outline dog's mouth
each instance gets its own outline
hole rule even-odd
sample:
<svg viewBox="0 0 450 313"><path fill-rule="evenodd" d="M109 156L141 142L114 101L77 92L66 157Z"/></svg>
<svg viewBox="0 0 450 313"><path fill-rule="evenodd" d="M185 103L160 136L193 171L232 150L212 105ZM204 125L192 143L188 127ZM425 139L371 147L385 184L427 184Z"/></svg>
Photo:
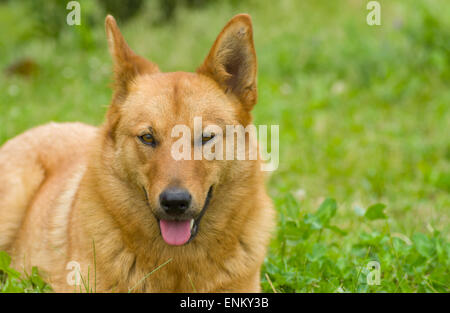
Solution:
<svg viewBox="0 0 450 313"><path fill-rule="evenodd" d="M200 222L208 207L212 196L213 188L212 185L208 191L203 207L200 213L195 217L188 219L169 219L159 218L155 215L160 229L160 233L163 239L167 244L176 246L180 246L188 243L193 240L198 233L199 227Z"/></svg>

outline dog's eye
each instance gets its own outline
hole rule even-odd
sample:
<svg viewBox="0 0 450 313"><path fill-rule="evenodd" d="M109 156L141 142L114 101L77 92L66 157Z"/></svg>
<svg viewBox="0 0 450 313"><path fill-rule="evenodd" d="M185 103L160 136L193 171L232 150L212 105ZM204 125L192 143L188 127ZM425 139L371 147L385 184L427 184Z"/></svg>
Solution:
<svg viewBox="0 0 450 313"><path fill-rule="evenodd" d="M204 134L202 138L202 144L206 144L209 141L214 138L215 134L208 135L210 136Z"/></svg>
<svg viewBox="0 0 450 313"><path fill-rule="evenodd" d="M156 142L155 141L154 137L150 134L144 134L146 135L139 136L139 138L143 144L150 145L154 146Z"/></svg>

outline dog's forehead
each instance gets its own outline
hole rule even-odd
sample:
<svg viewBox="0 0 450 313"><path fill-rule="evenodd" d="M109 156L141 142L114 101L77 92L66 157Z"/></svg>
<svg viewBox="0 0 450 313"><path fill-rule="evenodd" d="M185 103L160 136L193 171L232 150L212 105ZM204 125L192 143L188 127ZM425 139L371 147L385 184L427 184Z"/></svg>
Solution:
<svg viewBox="0 0 450 313"><path fill-rule="evenodd" d="M156 127L164 127L182 123L192 127L194 117L202 117L203 121L213 122L218 121L232 123L236 117L235 107L228 98L210 78L194 73L176 72L174 73L160 73L138 77L130 89L130 93L123 107L122 114L130 122L139 123L151 122Z"/></svg>

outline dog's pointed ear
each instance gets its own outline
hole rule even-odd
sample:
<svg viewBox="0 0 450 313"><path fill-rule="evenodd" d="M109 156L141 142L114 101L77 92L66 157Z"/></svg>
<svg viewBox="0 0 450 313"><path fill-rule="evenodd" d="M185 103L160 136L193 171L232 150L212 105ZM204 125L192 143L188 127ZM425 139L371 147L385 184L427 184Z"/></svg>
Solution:
<svg viewBox="0 0 450 313"><path fill-rule="evenodd" d="M223 89L227 93L235 95L244 106L246 110L251 111L257 100L257 86L256 82L257 64L255 49L254 50L252 23L250 16L246 14L239 14L232 18L227 24L218 36L203 64L197 69L197 73L206 75L214 79Z"/></svg>
<svg viewBox="0 0 450 313"><path fill-rule="evenodd" d="M114 68L114 87L116 96L122 97L127 95L130 82L134 80L137 75L150 74L159 72L157 65L134 53L127 44L121 33L113 16L108 15L105 20L105 26L110 54L113 58Z"/></svg>

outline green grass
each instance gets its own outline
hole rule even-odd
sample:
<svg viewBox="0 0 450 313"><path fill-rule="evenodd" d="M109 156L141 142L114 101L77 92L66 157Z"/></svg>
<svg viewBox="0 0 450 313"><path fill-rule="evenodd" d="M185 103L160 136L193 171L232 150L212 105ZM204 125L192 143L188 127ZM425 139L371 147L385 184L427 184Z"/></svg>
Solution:
<svg viewBox="0 0 450 313"><path fill-rule="evenodd" d="M185 70L192 71L200 64L219 31L230 17L239 12L251 13L253 19L259 67L259 101L254 111L256 124L280 124L280 167L271 175L268 186L278 212L278 226L262 271L263 290L272 292L267 275L277 292L449 292L450 280L449 212L450 208L450 142L448 132L450 124L450 5L447 1L381 1L382 26L367 26L365 1L284 1L275 3L266 1L216 2L201 9L189 10L181 7L173 23L155 25L150 6L121 29L134 50L159 64L163 71ZM103 25L104 13L91 2L81 1L82 9L93 16L91 24L76 28L65 25L58 40L38 35L34 30L36 24L25 7L17 1L0 4L0 26L6 35L0 43L0 67L5 67L21 57L31 57L40 65L39 73L33 79L0 76L0 144L31 127L52 121L81 121L93 124L101 123L111 97L109 87L111 62L107 51ZM366 280L368 262L376 260L381 265L381 284L369 286Z"/></svg>
<svg viewBox="0 0 450 313"><path fill-rule="evenodd" d="M3 251L0 251L0 292L11 293L23 292L28 293L34 293L51 292L51 287L46 283L45 283L41 277L37 268L33 266L31 273L25 273L25 275L22 274L10 267L11 261L10 256Z"/></svg>

